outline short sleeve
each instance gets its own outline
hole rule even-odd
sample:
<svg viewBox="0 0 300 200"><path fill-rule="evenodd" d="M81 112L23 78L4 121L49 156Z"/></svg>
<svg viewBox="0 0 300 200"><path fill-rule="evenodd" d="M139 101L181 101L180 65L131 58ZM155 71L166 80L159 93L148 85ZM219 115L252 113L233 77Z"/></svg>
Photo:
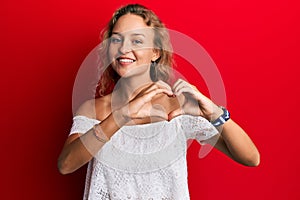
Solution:
<svg viewBox="0 0 300 200"><path fill-rule="evenodd" d="M69 136L75 133L79 133L83 134L87 132L89 130L96 124L101 122L95 119L90 118L83 116L78 115L73 117L73 123L70 132Z"/></svg>
<svg viewBox="0 0 300 200"><path fill-rule="evenodd" d="M200 116L183 115L181 121L180 119L182 129L187 139L195 139L201 144L205 144L205 140L207 140L218 134L218 130L206 119Z"/></svg>

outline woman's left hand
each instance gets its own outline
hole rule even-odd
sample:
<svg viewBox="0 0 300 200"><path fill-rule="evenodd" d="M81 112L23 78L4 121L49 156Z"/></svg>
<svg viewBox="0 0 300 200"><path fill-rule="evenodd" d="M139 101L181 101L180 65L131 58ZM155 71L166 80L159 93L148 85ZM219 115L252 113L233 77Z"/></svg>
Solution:
<svg viewBox="0 0 300 200"><path fill-rule="evenodd" d="M174 84L172 88L172 89L174 93L178 98L180 106L179 108L173 111L169 114L169 119L171 119L179 115L186 114L194 115L195 116L199 116L199 115L205 118L210 121L214 120L220 116L223 112L222 109L215 104L208 98L204 95L193 85L181 79L178 79Z"/></svg>

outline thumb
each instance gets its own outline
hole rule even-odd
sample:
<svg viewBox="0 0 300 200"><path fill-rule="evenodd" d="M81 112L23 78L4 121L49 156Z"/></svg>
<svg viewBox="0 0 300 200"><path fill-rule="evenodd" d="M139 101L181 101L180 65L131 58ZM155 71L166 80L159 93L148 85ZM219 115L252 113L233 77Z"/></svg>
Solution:
<svg viewBox="0 0 300 200"><path fill-rule="evenodd" d="M174 118L176 117L184 114L184 112L182 108L179 108L169 113L168 118L169 122L170 121Z"/></svg>

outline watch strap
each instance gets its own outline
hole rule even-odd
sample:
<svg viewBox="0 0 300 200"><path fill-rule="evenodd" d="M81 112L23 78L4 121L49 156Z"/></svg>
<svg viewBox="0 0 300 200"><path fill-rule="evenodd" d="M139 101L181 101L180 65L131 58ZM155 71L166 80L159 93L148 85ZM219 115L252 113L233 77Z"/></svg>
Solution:
<svg viewBox="0 0 300 200"><path fill-rule="evenodd" d="M221 106L219 107L223 110L223 114L215 120L210 123L214 126L217 127L223 124L230 119L230 114L228 110L224 107Z"/></svg>

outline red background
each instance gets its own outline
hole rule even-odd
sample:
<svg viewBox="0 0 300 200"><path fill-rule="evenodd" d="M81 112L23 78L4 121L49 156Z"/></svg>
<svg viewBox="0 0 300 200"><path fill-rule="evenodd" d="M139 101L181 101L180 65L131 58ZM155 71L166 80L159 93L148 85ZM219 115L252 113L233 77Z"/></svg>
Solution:
<svg viewBox="0 0 300 200"><path fill-rule="evenodd" d="M298 68L300 64L299 56L300 36L300 7L297 1L256 0L248 1L187 0L185 1L138 1L155 11L169 28L179 31L193 38L207 50L219 68L226 88L228 107L235 121L241 124L255 142L261 153L261 165L256 168L250 168L239 165L215 150L203 159L198 158L199 145L195 142L188 150L189 183L192 200L201 199L245 199L300 199L298 185L300 164L299 159L299 99ZM59 174L56 167L56 162L72 122L72 90L77 71L85 57L99 42L99 33L111 16L114 10L131 1L108 1L104 3L98 0L85 1L57 0L31 1L1 1L1 38L1 77L0 82L2 94L0 100L1 112L1 199L82 199L85 175L85 167L72 174L64 176ZM178 65L185 65L184 61L178 60ZM198 86L197 80L190 80Z"/></svg>

